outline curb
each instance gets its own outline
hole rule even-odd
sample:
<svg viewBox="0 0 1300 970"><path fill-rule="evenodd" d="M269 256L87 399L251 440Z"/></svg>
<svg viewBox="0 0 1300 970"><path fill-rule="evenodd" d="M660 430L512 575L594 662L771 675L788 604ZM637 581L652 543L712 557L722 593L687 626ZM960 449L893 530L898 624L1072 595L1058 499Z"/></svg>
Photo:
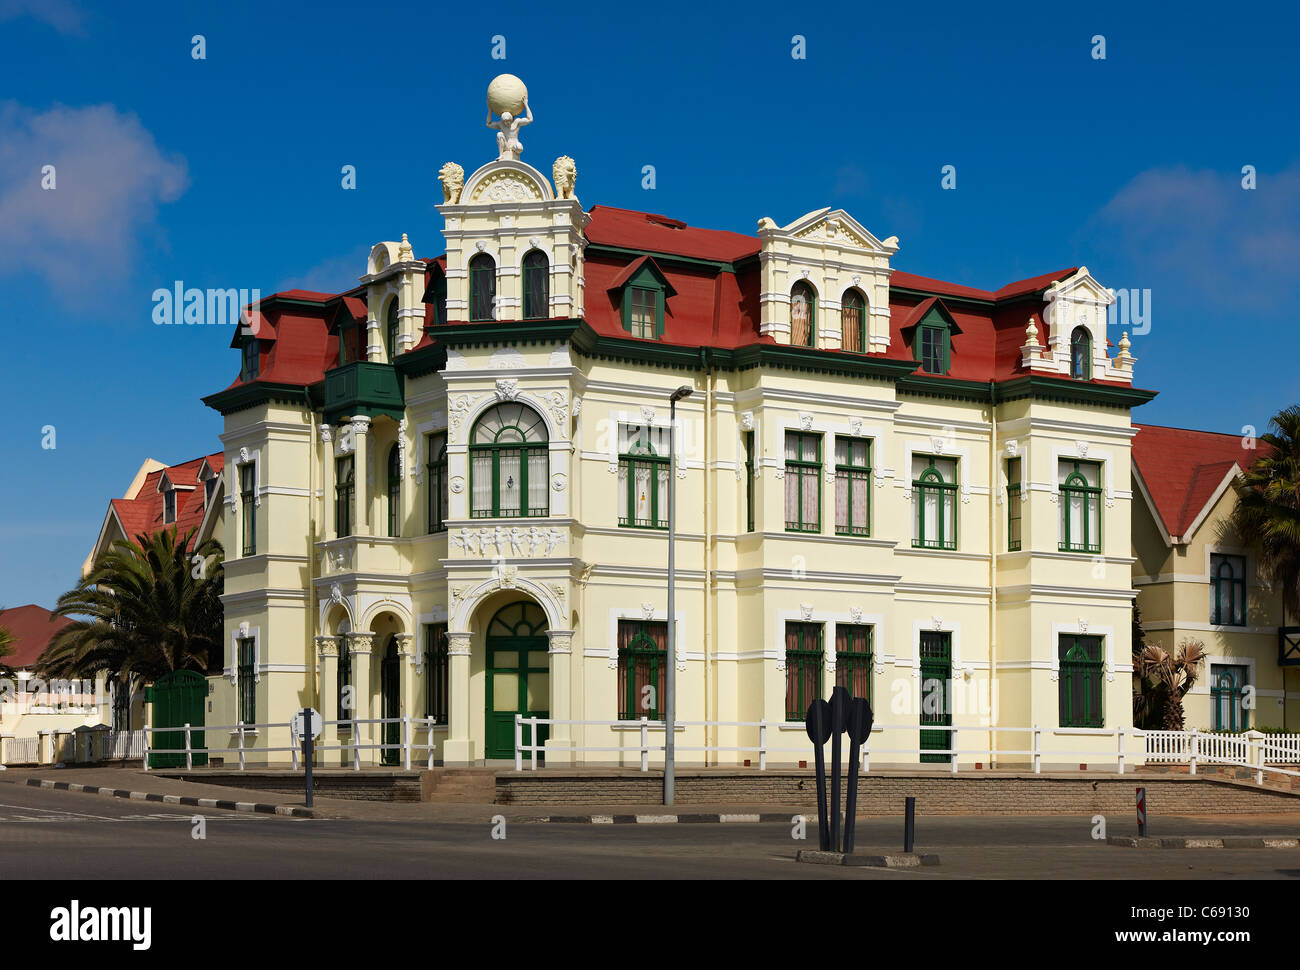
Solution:
<svg viewBox="0 0 1300 970"><path fill-rule="evenodd" d="M578 824L663 824L736 823L750 824L761 823L789 823L792 816L786 813L734 814L711 813L661 815L663 814L629 814L555 815L515 820L536 823Z"/></svg>
<svg viewBox="0 0 1300 970"><path fill-rule="evenodd" d="M1300 837L1277 837L1231 836L1214 838L1210 837L1147 837L1107 836L1107 844L1121 847L1155 849L1252 848L1300 848Z"/></svg>
<svg viewBox="0 0 1300 970"><path fill-rule="evenodd" d="M800 850L796 856L796 862L853 867L870 867L896 869L913 868L940 864L938 854L901 853L884 855L856 855L830 851L814 850Z"/></svg>
<svg viewBox="0 0 1300 970"><path fill-rule="evenodd" d="M135 800L196 807L214 808L245 813L260 813L302 818L315 818L314 810L292 806L281 806L264 803L240 802L229 800L139 792L88 785L29 778L26 782L27 787L37 787L50 790L62 790Z"/></svg>

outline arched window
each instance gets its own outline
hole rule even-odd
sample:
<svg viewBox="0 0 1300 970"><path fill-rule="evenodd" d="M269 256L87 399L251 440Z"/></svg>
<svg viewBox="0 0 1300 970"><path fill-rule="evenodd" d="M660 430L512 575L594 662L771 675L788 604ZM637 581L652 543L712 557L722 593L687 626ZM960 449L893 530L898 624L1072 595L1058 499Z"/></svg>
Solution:
<svg viewBox="0 0 1300 970"><path fill-rule="evenodd" d="M913 459L913 485L915 510L913 548L956 549L957 487L958 489L956 460L917 455Z"/></svg>
<svg viewBox="0 0 1300 970"><path fill-rule="evenodd" d="M842 304L842 336L841 345L843 350L860 353L865 352L866 344L866 302L862 293L856 289L851 289L845 293Z"/></svg>
<svg viewBox="0 0 1300 970"><path fill-rule="evenodd" d="M549 466L548 435L544 421L536 412L524 405L512 402L496 405L485 412L476 422L470 444L471 518L545 516L548 512Z"/></svg>
<svg viewBox="0 0 1300 970"><path fill-rule="evenodd" d="M389 364L395 360L398 352L398 335L399 331L398 314L398 302L396 298L389 301L386 324L386 345Z"/></svg>
<svg viewBox="0 0 1300 970"><path fill-rule="evenodd" d="M1061 459L1059 463L1058 473L1060 516L1060 551L1101 552L1101 519L1100 512L1102 493L1100 485L1100 466L1095 463L1078 461L1074 459Z"/></svg>
<svg viewBox="0 0 1300 970"><path fill-rule="evenodd" d="M815 292L808 283L801 281L795 284L791 292L791 309L790 313L791 341L793 345L811 347L815 346L816 306Z"/></svg>
<svg viewBox="0 0 1300 970"><path fill-rule="evenodd" d="M390 449L388 457L387 470L388 536L393 537L400 537L400 487L401 483L400 460L400 444L394 444Z"/></svg>
<svg viewBox="0 0 1300 970"><path fill-rule="evenodd" d="M546 255L538 250L533 250L526 255L523 261L523 313L524 319L541 319L549 316L549 265Z"/></svg>
<svg viewBox="0 0 1300 970"><path fill-rule="evenodd" d="M469 265L470 277L470 321L490 321L495 319L495 302L496 292L495 263L491 255L480 253L472 258Z"/></svg>
<svg viewBox="0 0 1300 970"><path fill-rule="evenodd" d="M1074 330L1071 339L1071 358L1070 373L1072 378L1080 380L1090 380L1092 376L1092 341L1091 336L1087 328L1081 326Z"/></svg>

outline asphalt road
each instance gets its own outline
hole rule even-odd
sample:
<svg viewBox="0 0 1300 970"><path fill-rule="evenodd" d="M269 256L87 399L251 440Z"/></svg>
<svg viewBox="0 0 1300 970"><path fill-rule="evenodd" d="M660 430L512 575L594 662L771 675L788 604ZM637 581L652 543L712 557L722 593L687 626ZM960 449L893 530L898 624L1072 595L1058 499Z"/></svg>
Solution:
<svg viewBox="0 0 1300 970"><path fill-rule="evenodd" d="M816 847L815 818L804 841L794 840L789 823L727 824L601 825L508 822L504 839L495 838L488 808L482 823L300 819L205 809L192 813L174 806L0 784L0 879L472 879L476 878L759 879L943 880L956 878L1209 879L1300 879L1300 849L1137 850L1110 846L1092 839L1092 819L1064 817L998 819L954 817L918 819L918 851L939 853L940 866L908 870L852 869L795 864L796 850ZM1298 834L1300 821L1291 818L1160 819L1152 835ZM897 851L901 834L901 819L862 819L858 828L858 852ZM204 819L204 839L194 838L198 817Z"/></svg>

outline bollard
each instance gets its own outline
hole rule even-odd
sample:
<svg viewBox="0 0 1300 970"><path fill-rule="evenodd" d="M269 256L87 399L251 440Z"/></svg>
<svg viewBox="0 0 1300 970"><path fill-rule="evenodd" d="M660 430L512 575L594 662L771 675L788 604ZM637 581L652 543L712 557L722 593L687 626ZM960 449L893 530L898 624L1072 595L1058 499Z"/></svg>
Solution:
<svg viewBox="0 0 1300 970"><path fill-rule="evenodd" d="M1139 837L1146 837L1146 794L1144 786L1136 789L1136 802L1138 829L1138 833Z"/></svg>
<svg viewBox="0 0 1300 970"><path fill-rule="evenodd" d="M913 852L915 829L915 797L909 795L905 800L905 820L904 843L904 852L909 853Z"/></svg>

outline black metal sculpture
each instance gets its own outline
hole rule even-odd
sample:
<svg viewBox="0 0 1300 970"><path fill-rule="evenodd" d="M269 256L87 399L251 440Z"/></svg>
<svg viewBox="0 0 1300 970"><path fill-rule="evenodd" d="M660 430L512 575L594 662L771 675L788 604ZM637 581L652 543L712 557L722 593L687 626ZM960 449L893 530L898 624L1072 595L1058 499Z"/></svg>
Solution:
<svg viewBox="0 0 1300 970"><path fill-rule="evenodd" d="M864 698L852 698L847 689L838 686L833 689L830 702L818 698L809 705L806 717L806 732L814 747L819 821L819 845L822 851L852 852L854 843L858 778L861 746L870 735L874 714ZM840 734L849 734L851 765L842 843L840 819L841 751ZM829 812L826 788L826 770L823 746L828 739L832 742L832 775Z"/></svg>

